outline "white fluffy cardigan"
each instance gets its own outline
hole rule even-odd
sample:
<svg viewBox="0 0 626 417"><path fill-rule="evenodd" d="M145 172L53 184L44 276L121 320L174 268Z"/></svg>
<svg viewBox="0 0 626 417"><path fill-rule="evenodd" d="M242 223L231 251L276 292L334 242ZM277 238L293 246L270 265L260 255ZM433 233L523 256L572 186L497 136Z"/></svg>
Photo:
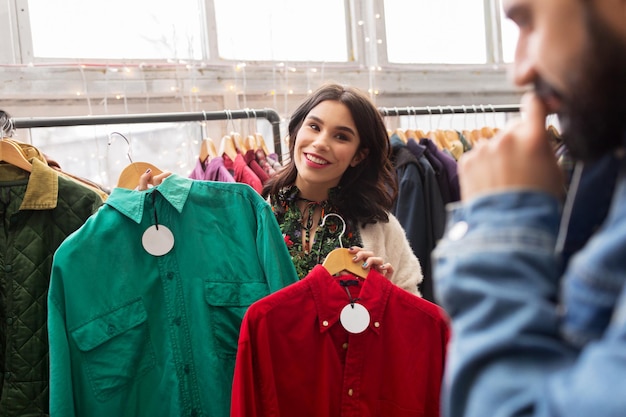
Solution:
<svg viewBox="0 0 626 417"><path fill-rule="evenodd" d="M391 281L400 287L414 294L419 295L418 286L421 282L423 278L421 267L418 259L413 252L407 239L404 230L397 219L389 212L389 223L379 222L372 224L367 224L366 227L359 226L360 232L364 247L364 249L372 251L376 257L380 257L386 262L390 262L394 269L394 271Z"/></svg>

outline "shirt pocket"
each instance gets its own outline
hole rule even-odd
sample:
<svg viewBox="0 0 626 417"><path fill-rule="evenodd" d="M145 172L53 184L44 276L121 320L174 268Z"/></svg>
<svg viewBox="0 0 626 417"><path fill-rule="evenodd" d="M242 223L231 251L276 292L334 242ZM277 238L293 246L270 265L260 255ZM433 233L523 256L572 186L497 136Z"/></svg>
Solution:
<svg viewBox="0 0 626 417"><path fill-rule="evenodd" d="M423 410L418 410L407 408L402 407L398 404L392 401L381 399L379 402L379 412L375 415L382 417L423 417L424 414Z"/></svg>
<svg viewBox="0 0 626 417"><path fill-rule="evenodd" d="M228 282L205 282L205 297L209 310L209 319L212 335L215 345L216 354L221 357L234 358L236 355L240 328L243 317L247 309L252 303L269 294L268 284L261 282L236 283Z"/></svg>
<svg viewBox="0 0 626 417"><path fill-rule="evenodd" d="M155 353L150 338L146 312L142 299L138 299L108 312L72 331L71 335L83 357L86 369L85 373L90 381L95 393L96 398L103 400L109 399L118 391L128 386L137 378L146 373L154 367L156 362Z"/></svg>

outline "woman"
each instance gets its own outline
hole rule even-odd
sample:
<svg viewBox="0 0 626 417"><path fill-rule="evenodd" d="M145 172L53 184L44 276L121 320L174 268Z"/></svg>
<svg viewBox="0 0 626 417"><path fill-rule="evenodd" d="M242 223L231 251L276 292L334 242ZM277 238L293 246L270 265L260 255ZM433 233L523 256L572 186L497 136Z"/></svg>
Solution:
<svg viewBox="0 0 626 417"><path fill-rule="evenodd" d="M422 279L420 263L414 254L399 222L390 212L397 190L395 175L390 161L391 149L384 123L380 114L369 98L357 89L329 83L321 87L304 101L293 114L289 124L289 161L265 186L263 194L271 203L298 274L303 279L316 264L321 264L330 251L338 247L347 247L354 256L353 261L360 263L364 269L373 268L407 291L419 295L418 286ZM160 183L169 173L154 176L149 171L141 177L138 189L143 190ZM339 215L343 221L334 216L326 216L331 213ZM342 236L343 222L347 228Z"/></svg>
<svg viewBox="0 0 626 417"><path fill-rule="evenodd" d="M418 295L418 285L422 279L421 268L398 221L390 212L397 190L395 176L390 159L391 149L384 123L378 111L369 98L357 89L330 83L321 87L304 101L294 112L289 124L289 163L264 186L263 195L269 198L300 278L305 277L315 265L321 263L329 252L340 246L349 247L354 256L353 261L361 263L363 268L374 268L399 286ZM343 221L328 213L338 214L345 222L346 230L342 237Z"/></svg>

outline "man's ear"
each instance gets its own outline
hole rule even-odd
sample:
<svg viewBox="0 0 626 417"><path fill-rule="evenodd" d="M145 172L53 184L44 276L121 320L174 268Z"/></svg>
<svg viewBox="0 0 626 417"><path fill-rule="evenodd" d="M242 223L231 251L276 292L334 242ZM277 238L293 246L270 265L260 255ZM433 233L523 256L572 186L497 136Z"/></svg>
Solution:
<svg viewBox="0 0 626 417"><path fill-rule="evenodd" d="M365 159L369 154L369 149L365 148L358 151L353 158L350 164L351 167L355 167Z"/></svg>

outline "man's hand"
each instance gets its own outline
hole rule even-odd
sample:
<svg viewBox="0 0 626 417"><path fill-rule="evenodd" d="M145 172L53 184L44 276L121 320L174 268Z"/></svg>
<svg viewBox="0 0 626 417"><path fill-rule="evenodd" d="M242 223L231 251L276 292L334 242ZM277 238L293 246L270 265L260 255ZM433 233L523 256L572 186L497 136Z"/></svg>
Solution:
<svg viewBox="0 0 626 417"><path fill-rule="evenodd" d="M554 151L548 141L546 133L545 122L547 111L543 102L532 92L523 97L522 109L527 115L527 120L516 120L508 125L493 139L478 142L472 150L461 157L458 166L462 200L467 201L480 195L514 189L529 189L547 192L561 198L564 191L564 182L562 172L557 163Z"/></svg>

